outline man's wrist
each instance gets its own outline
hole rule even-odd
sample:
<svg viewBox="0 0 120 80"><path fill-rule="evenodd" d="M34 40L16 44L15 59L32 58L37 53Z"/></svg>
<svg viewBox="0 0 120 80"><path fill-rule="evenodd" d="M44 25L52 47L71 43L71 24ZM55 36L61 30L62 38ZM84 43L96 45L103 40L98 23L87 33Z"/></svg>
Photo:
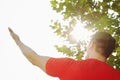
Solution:
<svg viewBox="0 0 120 80"><path fill-rule="evenodd" d="M19 40L17 41L15 41L18 46L21 45L22 42Z"/></svg>

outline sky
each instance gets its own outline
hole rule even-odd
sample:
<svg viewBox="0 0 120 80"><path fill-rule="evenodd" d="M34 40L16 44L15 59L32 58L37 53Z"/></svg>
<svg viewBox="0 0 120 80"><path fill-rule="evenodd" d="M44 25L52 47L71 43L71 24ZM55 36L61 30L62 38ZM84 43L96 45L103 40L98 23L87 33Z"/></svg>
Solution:
<svg viewBox="0 0 120 80"><path fill-rule="evenodd" d="M58 78L54 78L50 76L49 76L38 68L38 67L33 66L22 54L20 50L11 37L8 31L8 27L12 28L15 33L18 34L22 42L24 43L33 49L37 54L46 56L57 57L65 57L65 55L61 55L63 54L57 52L57 51L54 47L55 44L63 44L61 40L54 34L52 29L49 27L51 18L52 19L59 19L60 17L58 14L53 11L50 5L50 1L48 0L41 0L43 1L37 0L0 0L0 80L59 80ZM85 33L84 31L83 34Z"/></svg>

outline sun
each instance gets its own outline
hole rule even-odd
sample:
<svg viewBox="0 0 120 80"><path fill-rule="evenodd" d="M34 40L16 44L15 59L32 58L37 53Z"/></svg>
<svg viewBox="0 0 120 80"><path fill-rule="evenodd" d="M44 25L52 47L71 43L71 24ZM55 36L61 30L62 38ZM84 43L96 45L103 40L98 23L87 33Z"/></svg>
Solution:
<svg viewBox="0 0 120 80"><path fill-rule="evenodd" d="M94 33L91 31L87 31L89 30L85 29L85 26L84 28L85 24L79 23L77 24L76 25L74 29L71 33L71 35L76 39L74 40L80 41L84 41L82 40L89 41L90 40L90 36Z"/></svg>

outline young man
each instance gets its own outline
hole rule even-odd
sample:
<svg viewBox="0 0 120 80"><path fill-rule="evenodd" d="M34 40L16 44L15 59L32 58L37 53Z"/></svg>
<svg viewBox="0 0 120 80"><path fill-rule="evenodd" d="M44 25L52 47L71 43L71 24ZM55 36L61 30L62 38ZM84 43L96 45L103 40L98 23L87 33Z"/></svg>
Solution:
<svg viewBox="0 0 120 80"><path fill-rule="evenodd" d="M111 54L115 48L115 39L109 34L105 32L98 32L95 34L93 36L88 47L87 51L87 55L85 60L76 60L68 58L55 58L43 56L38 55L37 53L30 48L23 43L22 43L17 34L15 34L9 27L9 31L12 37L18 46L21 50L24 56L34 65L39 67L40 68L49 75L56 77L59 77L60 80L120 80L120 71L116 70L112 67L105 63L106 60Z"/></svg>

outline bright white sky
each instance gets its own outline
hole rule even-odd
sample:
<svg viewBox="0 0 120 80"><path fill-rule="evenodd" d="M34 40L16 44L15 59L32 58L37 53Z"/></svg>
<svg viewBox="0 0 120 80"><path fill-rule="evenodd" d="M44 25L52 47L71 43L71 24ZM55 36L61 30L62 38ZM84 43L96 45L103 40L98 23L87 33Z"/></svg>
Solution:
<svg viewBox="0 0 120 80"><path fill-rule="evenodd" d="M50 24L50 20L54 18L58 18L58 15L51 9L50 5L49 0L41 0L43 1L37 0L0 0L0 80L57 80L59 79L55 78L49 76L43 72L38 68L34 66L30 63L27 60L22 54L20 50L16 45L13 40L10 36L7 28L10 27L18 34L23 42L37 52L38 54L43 55L55 57L62 57L63 55L57 52L54 47L55 44L62 44L61 42L55 35L49 26Z"/></svg>

